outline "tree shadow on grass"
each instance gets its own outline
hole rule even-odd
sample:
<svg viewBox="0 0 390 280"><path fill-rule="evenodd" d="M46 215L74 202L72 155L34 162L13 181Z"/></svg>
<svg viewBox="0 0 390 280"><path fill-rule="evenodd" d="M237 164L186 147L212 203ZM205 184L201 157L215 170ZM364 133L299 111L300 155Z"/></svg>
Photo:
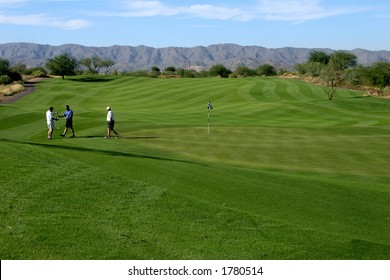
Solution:
<svg viewBox="0 0 390 280"><path fill-rule="evenodd" d="M111 77L103 77L93 76L90 76L86 77L77 77L69 78L67 79L73 81L78 82L108 82L113 80L113 78Z"/></svg>
<svg viewBox="0 0 390 280"><path fill-rule="evenodd" d="M120 139L157 139L161 137L153 136L122 136L121 134ZM98 136L94 135L95 136L77 136L74 138L83 139L101 138L104 138L103 134ZM115 138L115 136L110 137L113 138ZM69 138L68 136L67 138Z"/></svg>
<svg viewBox="0 0 390 280"><path fill-rule="evenodd" d="M356 98L354 99L359 98L371 98L371 96L365 95L362 95L358 96L354 96L349 98Z"/></svg>
<svg viewBox="0 0 390 280"><path fill-rule="evenodd" d="M89 152L106 155L113 156L128 157L135 158L148 159L164 161L175 162L194 164L205 166L207 166L198 162L168 158L149 155L139 154L127 152L123 152L107 150L103 150L83 147L79 147L63 145L47 144L43 143L39 143L19 141L12 140L8 139L0 138L0 141L11 143L36 146L48 148L53 149L60 149L77 151L84 152ZM91 137L96 137L95 135Z"/></svg>
<svg viewBox="0 0 390 280"><path fill-rule="evenodd" d="M76 137L66 136L63 138L54 138L57 139L65 139L70 138L74 139L79 138L77 139L90 138L100 138L104 136L77 136L76 134Z"/></svg>
<svg viewBox="0 0 390 280"><path fill-rule="evenodd" d="M120 138L125 139L157 139L161 137L153 136L122 136L124 137L120 136Z"/></svg>

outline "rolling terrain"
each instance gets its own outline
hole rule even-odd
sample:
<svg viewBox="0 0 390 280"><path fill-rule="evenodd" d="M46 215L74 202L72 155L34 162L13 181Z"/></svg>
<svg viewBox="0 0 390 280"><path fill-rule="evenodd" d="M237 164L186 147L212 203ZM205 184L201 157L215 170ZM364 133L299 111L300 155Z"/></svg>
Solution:
<svg viewBox="0 0 390 280"><path fill-rule="evenodd" d="M84 58L96 56L102 58L112 60L115 64L112 69L119 71L150 70L155 65L162 70L169 66L173 66L177 68L189 69L189 68L198 70L207 69L216 64L222 64L228 68L233 70L242 65L249 67L254 69L265 63L288 70L294 70L295 64L306 62L311 51L318 50L323 51L327 53L331 53L335 50L327 49L316 49L287 47L283 48L266 48L259 46L242 46L235 44L218 44L207 46L197 46L190 48L177 47L157 48L145 46L122 46L98 47L91 47L73 44L68 44L56 46L28 43L9 43L5 44L0 44L0 57L8 60L13 64L21 63L29 67L44 66L47 60L67 52L79 60ZM357 56L357 63L367 66L379 61L390 61L390 51L383 50L375 51L360 49L348 50Z"/></svg>
<svg viewBox="0 0 390 280"><path fill-rule="evenodd" d="M388 170L390 160L389 143L390 113L389 100L364 96L362 92L338 89L334 101L327 100L325 89L298 81L272 78L224 79L157 79L100 76L45 80L38 84L35 92L11 104L0 106L0 206L0 259L292 259L389 259L390 245L390 176ZM55 131L55 139L51 141L46 138L45 112L50 105L61 113L66 103L74 110L75 139L59 137L64 125ZM104 139L106 128L104 108L109 105L116 115L116 129L121 135L120 139ZM210 135L207 131L207 104L210 100L215 107L210 113Z"/></svg>

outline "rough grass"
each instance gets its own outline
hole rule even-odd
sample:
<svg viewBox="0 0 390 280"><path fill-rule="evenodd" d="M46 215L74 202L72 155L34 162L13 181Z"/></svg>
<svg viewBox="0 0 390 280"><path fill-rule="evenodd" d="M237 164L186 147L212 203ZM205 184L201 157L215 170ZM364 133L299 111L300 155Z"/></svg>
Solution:
<svg viewBox="0 0 390 280"><path fill-rule="evenodd" d="M332 102L327 101L325 89L296 81L263 78L249 79L156 79L99 77L67 80L50 80L40 83L36 92L11 105L0 107L0 146L2 154L0 161L1 259L388 259L390 250L389 227L390 200L389 151L389 100L363 97L361 92L339 91ZM58 137L61 128L52 142L46 139L44 113L49 105L60 111L68 103L75 112L76 139ZM112 106L117 119L117 128L123 139L105 139L105 108L108 104ZM210 136L207 132L207 103L209 99L213 103Z"/></svg>
<svg viewBox="0 0 390 280"><path fill-rule="evenodd" d="M0 95L9 96L11 96L24 90L24 89L23 85L19 84L12 84L10 85L0 85Z"/></svg>

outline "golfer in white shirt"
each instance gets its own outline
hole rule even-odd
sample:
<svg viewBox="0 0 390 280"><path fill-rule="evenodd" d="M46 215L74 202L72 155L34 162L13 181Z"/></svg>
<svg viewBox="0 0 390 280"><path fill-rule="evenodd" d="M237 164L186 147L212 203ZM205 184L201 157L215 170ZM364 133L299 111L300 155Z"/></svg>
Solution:
<svg viewBox="0 0 390 280"><path fill-rule="evenodd" d="M53 139L52 135L55 127L54 122L54 120L58 120L58 119L53 117L53 113L52 113L54 108L52 107L50 107L48 111L46 113L46 118L48 130L48 138L49 140Z"/></svg>
<svg viewBox="0 0 390 280"><path fill-rule="evenodd" d="M110 138L111 131L115 133L116 134L116 138L119 138L120 136L115 130L114 128L115 122L114 118L114 114L110 107L108 107L106 108L107 112L107 136L106 134L105 138Z"/></svg>

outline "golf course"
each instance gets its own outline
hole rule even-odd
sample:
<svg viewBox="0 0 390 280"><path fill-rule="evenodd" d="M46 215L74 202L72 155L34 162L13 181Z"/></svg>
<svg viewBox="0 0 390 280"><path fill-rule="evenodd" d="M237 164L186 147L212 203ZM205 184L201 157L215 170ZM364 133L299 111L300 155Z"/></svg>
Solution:
<svg viewBox="0 0 390 280"><path fill-rule="evenodd" d="M158 79L100 75L46 79L36 84L34 92L10 104L0 104L0 258L4 260L34 259L55 260L124 260L128 259L167 260L216 260L220 259L243 260L389 260L390 253L390 99L365 96L365 92L338 89L332 102L327 99L326 88L296 80L271 77L241 78L200 78ZM65 123L62 117L52 139L48 141L45 113L51 105L61 116L67 103L74 112L73 122L77 138L60 137ZM110 106L115 115L115 128L121 137L106 139L106 106ZM207 107L209 100L214 108L209 111Z"/></svg>

